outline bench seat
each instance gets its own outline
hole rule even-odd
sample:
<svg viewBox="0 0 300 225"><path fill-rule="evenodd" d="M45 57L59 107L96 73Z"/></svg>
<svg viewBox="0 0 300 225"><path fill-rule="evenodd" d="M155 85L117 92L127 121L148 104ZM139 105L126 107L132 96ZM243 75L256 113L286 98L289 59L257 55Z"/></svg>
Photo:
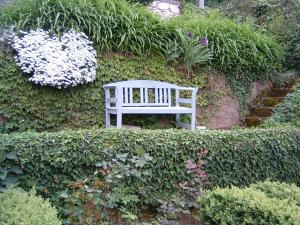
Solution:
<svg viewBox="0 0 300 225"><path fill-rule="evenodd" d="M125 113L132 114L179 114L177 113L183 114L187 114L192 113L192 109L187 107L172 107L172 110L170 110L170 107L148 107L144 106L146 107L123 107L120 109L122 113L127 114ZM113 114L117 114L117 107L108 107L107 109L109 113Z"/></svg>

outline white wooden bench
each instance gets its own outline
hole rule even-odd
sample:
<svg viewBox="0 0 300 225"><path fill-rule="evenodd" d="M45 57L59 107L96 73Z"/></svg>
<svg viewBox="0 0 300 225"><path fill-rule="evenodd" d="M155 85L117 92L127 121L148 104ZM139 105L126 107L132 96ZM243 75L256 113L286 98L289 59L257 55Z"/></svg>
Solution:
<svg viewBox="0 0 300 225"><path fill-rule="evenodd" d="M176 114L176 125L188 129L195 130L196 126L196 95L199 88L185 87L180 87L176 85L163 82L148 80L132 80L128 81L123 81L104 85L105 93L106 127L111 127L111 114L117 115L117 119L116 128L122 128L122 114ZM187 124L180 122L180 114L191 114L191 123ZM191 91L191 98L180 98L180 91Z"/></svg>

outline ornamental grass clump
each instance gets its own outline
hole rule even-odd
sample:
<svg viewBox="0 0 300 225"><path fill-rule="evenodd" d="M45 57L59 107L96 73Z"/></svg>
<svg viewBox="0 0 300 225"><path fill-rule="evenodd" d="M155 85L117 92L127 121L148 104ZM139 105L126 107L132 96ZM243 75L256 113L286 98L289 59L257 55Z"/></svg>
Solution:
<svg viewBox="0 0 300 225"><path fill-rule="evenodd" d="M16 53L15 59L18 65L24 73L30 74L29 81L44 86L51 86L59 89L63 88L72 87L82 84L94 81L96 77L96 52L85 34L71 30L63 34L60 39L56 36L50 35L48 31L39 29L28 32L22 32L22 36L15 36L12 46Z"/></svg>
<svg viewBox="0 0 300 225"><path fill-rule="evenodd" d="M189 74L192 70L192 67L198 65L202 65L209 62L212 58L213 55L209 47L208 48L209 41L207 37L203 36L202 37L196 36L191 32L185 33L184 28L176 30L179 41L173 40L175 41L170 42L167 48L167 52L166 57L167 62L181 62Z"/></svg>

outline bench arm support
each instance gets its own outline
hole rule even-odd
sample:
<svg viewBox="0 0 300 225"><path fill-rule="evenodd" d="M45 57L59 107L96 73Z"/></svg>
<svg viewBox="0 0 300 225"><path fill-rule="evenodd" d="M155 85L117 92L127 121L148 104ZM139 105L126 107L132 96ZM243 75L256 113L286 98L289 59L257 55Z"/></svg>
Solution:
<svg viewBox="0 0 300 225"><path fill-rule="evenodd" d="M196 100L198 89L199 88L185 87L179 87L176 91L176 105L179 106L179 103L185 103L192 104L192 108L196 107ZM192 91L192 97L190 98L181 98L179 97L180 91Z"/></svg>

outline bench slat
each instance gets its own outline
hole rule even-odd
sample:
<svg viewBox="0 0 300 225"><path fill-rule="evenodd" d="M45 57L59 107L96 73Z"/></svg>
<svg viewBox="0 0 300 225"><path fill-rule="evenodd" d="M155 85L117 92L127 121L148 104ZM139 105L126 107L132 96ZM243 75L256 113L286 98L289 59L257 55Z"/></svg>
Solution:
<svg viewBox="0 0 300 225"><path fill-rule="evenodd" d="M176 102L180 103L184 103L191 104L193 101L193 99L181 98L177 99Z"/></svg>
<svg viewBox="0 0 300 225"><path fill-rule="evenodd" d="M148 104L148 88L145 88L145 103Z"/></svg>
<svg viewBox="0 0 300 225"><path fill-rule="evenodd" d="M125 96L124 102L125 104L128 103L128 89L126 86L124 89L124 98Z"/></svg>
<svg viewBox="0 0 300 225"><path fill-rule="evenodd" d="M133 103L133 88L129 88L129 103Z"/></svg>
<svg viewBox="0 0 300 225"><path fill-rule="evenodd" d="M159 103L158 98L158 88L155 88L155 103Z"/></svg>
<svg viewBox="0 0 300 225"><path fill-rule="evenodd" d="M159 88L159 103L163 103L162 99L163 95L162 96L163 89L161 88Z"/></svg>
<svg viewBox="0 0 300 225"><path fill-rule="evenodd" d="M140 103L144 103L144 88L140 88Z"/></svg>

